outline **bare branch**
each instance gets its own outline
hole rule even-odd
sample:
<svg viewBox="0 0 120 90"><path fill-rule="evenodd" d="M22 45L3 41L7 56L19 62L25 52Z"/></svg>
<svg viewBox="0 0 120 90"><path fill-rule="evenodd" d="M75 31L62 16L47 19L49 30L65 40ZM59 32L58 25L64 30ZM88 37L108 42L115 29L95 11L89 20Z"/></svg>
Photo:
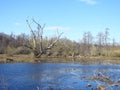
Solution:
<svg viewBox="0 0 120 90"><path fill-rule="evenodd" d="M26 20L27 23L33 36L33 40L34 48L36 47L36 37L35 33L31 27L28 20Z"/></svg>
<svg viewBox="0 0 120 90"><path fill-rule="evenodd" d="M41 29L41 25L38 23L33 19L32 19L34 23L36 23Z"/></svg>
<svg viewBox="0 0 120 90"><path fill-rule="evenodd" d="M34 38L36 38L36 36L33 30L30 25L28 20L26 20L27 23L29 27L32 34L33 34Z"/></svg>
<svg viewBox="0 0 120 90"><path fill-rule="evenodd" d="M36 57L40 57L42 54L47 52L47 50L52 48L56 43L59 39L63 33L61 33L53 43L48 46L48 47L43 49L39 55Z"/></svg>
<svg viewBox="0 0 120 90"><path fill-rule="evenodd" d="M59 39L63 33L61 33L54 42L47 47L47 49L51 49Z"/></svg>
<svg viewBox="0 0 120 90"><path fill-rule="evenodd" d="M32 50L34 54L36 58L37 56L37 58L41 56L41 55L46 53L48 49L54 48L52 47L56 45L55 44L59 39L62 34L61 32L60 36L58 32L58 36L57 39L54 40L53 43L52 43L47 47L44 46L46 48L43 48L43 35L43 31L45 27L45 24L42 26L37 22L33 19L32 18L33 22L37 25L37 30L33 31L33 30L30 25L28 20L26 20L27 23L30 29L32 36L33 34L33 39L31 43L28 43L31 45L27 45L25 46L31 49L32 49Z"/></svg>

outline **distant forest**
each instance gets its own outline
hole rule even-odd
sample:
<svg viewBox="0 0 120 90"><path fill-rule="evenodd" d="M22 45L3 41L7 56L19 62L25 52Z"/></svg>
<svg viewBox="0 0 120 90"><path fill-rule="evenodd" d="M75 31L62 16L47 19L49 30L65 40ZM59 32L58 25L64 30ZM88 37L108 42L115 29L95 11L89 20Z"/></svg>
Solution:
<svg viewBox="0 0 120 90"><path fill-rule="evenodd" d="M110 37L109 30L107 27L104 32L98 32L98 34L94 36L93 36L91 32L84 32L82 36L83 36L81 40L79 42L73 41L67 38L60 38L56 41L58 42L53 43L56 39L58 37L47 38L49 37L42 37L42 41L40 41L42 48L46 47L48 48L48 50L44 52L41 56L48 57L68 57L73 56L73 55L78 57L83 56L107 56L116 57L120 57L120 43L116 42L115 39L111 39ZM23 33L24 34L17 35L11 34L9 35L4 33L0 33L0 54L14 55L25 54L29 54L33 53L33 49L34 47L30 48L30 46L28 49L28 45L30 45L30 43L34 44L32 40L33 39L33 35L27 35ZM36 47L40 47L36 41L36 46L35 48L37 49ZM50 49L49 48L51 45L51 48L53 44L54 46L54 47ZM36 40L39 40L39 38L38 36ZM36 54L35 51L34 54Z"/></svg>

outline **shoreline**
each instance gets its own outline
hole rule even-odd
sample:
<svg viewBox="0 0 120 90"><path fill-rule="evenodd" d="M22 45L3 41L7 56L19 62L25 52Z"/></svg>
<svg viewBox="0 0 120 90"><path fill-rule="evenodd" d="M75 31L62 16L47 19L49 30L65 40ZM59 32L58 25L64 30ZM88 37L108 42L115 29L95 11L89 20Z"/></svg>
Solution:
<svg viewBox="0 0 120 90"><path fill-rule="evenodd" d="M75 63L90 64L97 64L95 63L100 64L116 64L120 65L120 57L111 57L99 56L95 56L87 57L89 56L85 57L84 56L78 57L73 57L75 58L69 57L48 57L34 58L34 56L32 55L18 55L8 56L5 54L0 54L0 63L25 63L23 62L28 63L38 63L43 62L48 63L46 62L51 63Z"/></svg>

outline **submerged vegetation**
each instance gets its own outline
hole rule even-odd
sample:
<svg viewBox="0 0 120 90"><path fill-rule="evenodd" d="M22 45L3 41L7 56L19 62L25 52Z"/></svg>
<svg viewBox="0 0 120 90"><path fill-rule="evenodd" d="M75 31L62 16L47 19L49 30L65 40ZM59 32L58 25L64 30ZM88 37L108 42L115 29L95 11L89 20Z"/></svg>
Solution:
<svg viewBox="0 0 120 90"><path fill-rule="evenodd" d="M106 28L104 32L98 32L98 34L94 36L93 36L91 32L84 32L82 36L83 36L81 40L79 42L75 41L73 41L65 37L60 38L62 34L62 33L57 36L53 36L52 38L48 38L47 36L43 37L43 33L45 25L43 27L33 19L34 24L37 25L37 30L33 30L27 19L27 23L30 29L31 33L31 35L27 35L24 33L23 33L19 35L13 35L15 34L8 35L4 33L0 33L0 54L5 54L6 60L11 61L12 61L11 57L13 57L17 55L28 55L28 57L32 57L32 60L30 61L34 62L35 60L39 60L39 58L45 57L50 58L50 57L55 58L61 57L64 58L71 58L73 59L78 58L83 60L86 59L107 59L112 60L110 59L115 59L119 60L120 54L120 44L113 39L110 38L109 29L110 28ZM0 60L0 62L4 62L2 61L3 55ZM33 57L37 58L37 59L33 59ZM30 62L27 58L28 61L25 62ZM5 59L4 61L6 62ZM21 58L23 58L22 56Z"/></svg>

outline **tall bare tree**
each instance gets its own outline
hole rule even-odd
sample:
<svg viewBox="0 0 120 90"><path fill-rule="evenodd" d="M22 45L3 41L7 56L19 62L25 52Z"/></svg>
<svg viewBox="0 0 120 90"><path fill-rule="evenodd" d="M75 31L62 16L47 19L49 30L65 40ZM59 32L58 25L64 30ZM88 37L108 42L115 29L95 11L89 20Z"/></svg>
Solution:
<svg viewBox="0 0 120 90"><path fill-rule="evenodd" d="M112 42L113 49L116 45L116 41L113 37Z"/></svg>
<svg viewBox="0 0 120 90"><path fill-rule="evenodd" d="M108 56L109 46L109 39L110 41L109 34L109 30L111 29L107 28L105 30L104 41L105 39L105 46L106 52L106 56Z"/></svg>
<svg viewBox="0 0 120 90"><path fill-rule="evenodd" d="M83 49L82 50L84 55L91 55L91 50L90 50L93 42L91 41L93 41L93 37L91 33L92 32L85 32L83 35L83 42L82 47Z"/></svg>
<svg viewBox="0 0 120 90"><path fill-rule="evenodd" d="M100 55L102 54L102 51L104 43L104 33L100 32L99 32L97 36L97 54Z"/></svg>
<svg viewBox="0 0 120 90"><path fill-rule="evenodd" d="M28 20L26 20L28 26L29 26L31 33L31 37L28 44L24 45L29 48L33 51L35 57L38 58L42 56L40 55L46 54L47 51L54 47L56 43L59 39L61 37L62 33L58 35L56 39L51 43L49 43L46 47L44 46L43 48L43 31L45 27L45 24L42 26L37 22L33 19L32 18L33 23L37 25L37 30L33 30Z"/></svg>

